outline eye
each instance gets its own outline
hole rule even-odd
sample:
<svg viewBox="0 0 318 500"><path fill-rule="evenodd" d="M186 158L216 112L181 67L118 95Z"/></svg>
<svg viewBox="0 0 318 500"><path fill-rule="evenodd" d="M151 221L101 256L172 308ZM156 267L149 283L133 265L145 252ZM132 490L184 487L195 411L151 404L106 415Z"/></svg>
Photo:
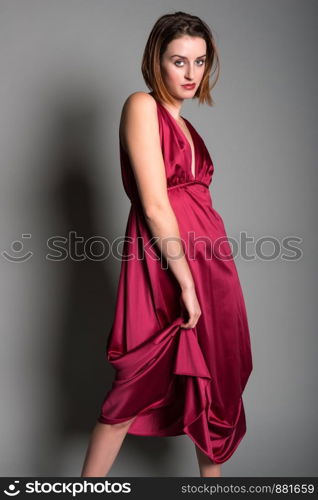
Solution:
<svg viewBox="0 0 318 500"><path fill-rule="evenodd" d="M175 64L177 67L182 67L182 66L184 63L184 61L182 60L177 60L176 59ZM203 66L205 64L205 60L203 59L195 61L200 64L197 65L199 66ZM181 65L178 64L181 63Z"/></svg>

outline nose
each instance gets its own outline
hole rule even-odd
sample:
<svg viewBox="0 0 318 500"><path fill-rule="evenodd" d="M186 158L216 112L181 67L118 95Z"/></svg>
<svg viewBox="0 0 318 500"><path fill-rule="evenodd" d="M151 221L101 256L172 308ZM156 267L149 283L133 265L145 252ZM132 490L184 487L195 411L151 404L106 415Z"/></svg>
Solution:
<svg viewBox="0 0 318 500"><path fill-rule="evenodd" d="M186 73L186 77L190 80L193 80L194 74L194 70L193 65L189 63L186 67L187 67Z"/></svg>

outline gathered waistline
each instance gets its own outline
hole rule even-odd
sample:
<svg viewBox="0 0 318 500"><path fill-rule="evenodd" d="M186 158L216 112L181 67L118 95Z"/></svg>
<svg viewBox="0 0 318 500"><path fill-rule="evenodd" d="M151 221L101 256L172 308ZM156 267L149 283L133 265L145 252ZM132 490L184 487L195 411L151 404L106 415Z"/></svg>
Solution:
<svg viewBox="0 0 318 500"><path fill-rule="evenodd" d="M167 191L169 191L173 190L177 188L181 188L187 186L194 185L198 184L204 186L209 192L209 185L201 181L197 180L192 180L186 182L177 184L172 186L167 187ZM142 207L139 197L136 199L130 198L131 204L135 206L139 206L141 209Z"/></svg>
<svg viewBox="0 0 318 500"><path fill-rule="evenodd" d="M176 188L183 187L189 185L195 184L199 184L204 186L208 189L209 189L209 185L201 181L197 180L191 180L193 181L188 181L183 183L175 184L177 185L170 186L166 189L169 191L172 190Z"/></svg>

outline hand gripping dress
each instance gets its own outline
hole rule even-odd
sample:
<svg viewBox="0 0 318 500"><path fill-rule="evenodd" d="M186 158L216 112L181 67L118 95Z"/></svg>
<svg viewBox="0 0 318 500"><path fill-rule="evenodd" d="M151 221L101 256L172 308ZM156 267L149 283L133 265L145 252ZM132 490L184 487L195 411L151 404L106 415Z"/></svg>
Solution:
<svg viewBox="0 0 318 500"><path fill-rule="evenodd" d="M98 421L107 424L114 424L136 417L128 429L129 434L149 436L175 436L185 434L215 463L224 463L233 454L246 432L246 421L242 398L242 394L252 369L252 356L248 320L241 286L221 216L213 207L209 188L214 170L213 162L202 138L188 120L184 118L192 138L195 150L195 177L191 171L192 153L190 143L174 117L160 102L156 100L162 152L165 166L169 199L178 222L183 248L194 279L196 291L202 313L195 327L191 329L179 327L187 318L182 315L179 284L168 266L147 224L129 158L119 140L122 182L131 203L126 229L113 324L107 340L106 355L115 372L114 380L102 403Z"/></svg>

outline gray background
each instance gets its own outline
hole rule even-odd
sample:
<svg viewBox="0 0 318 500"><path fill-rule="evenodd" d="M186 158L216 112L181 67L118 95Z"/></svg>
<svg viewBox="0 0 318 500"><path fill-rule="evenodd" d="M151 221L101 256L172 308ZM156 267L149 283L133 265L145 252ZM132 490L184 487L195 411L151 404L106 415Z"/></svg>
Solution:
<svg viewBox="0 0 318 500"><path fill-rule="evenodd" d="M317 476L317 369L317 304L317 232L315 195L317 191L317 1L274 0L162 1L53 0L0 0L0 45L1 265L1 444L0 469L2 475L79 476L90 432L96 420L103 396L110 387L113 372L104 357L107 334L111 325L120 266L119 258L49 260L47 240L54 235L68 239L71 231L86 239L97 234L111 241L124 234L130 204L121 184L118 144L118 127L122 104L130 93L146 89L140 69L142 54L150 29L161 14L182 10L202 17L214 30L221 57L221 75L213 95L217 106L198 106L196 102L185 102L182 111L203 137L213 159L215 168L211 189L214 206L222 215L229 237L237 238L242 230L255 240L264 237L276 238L282 253L272 260L256 256L251 243L248 252L254 259L236 258L250 324L254 368L243 397L247 421L247 433L232 458L223 465L223 476ZM127 436L109 476L199 476L193 442L186 436L160 438ZM288 236L303 238L298 247L304 252L298 260L284 260L282 242ZM270 244L262 249L268 255L274 250Z"/></svg>

